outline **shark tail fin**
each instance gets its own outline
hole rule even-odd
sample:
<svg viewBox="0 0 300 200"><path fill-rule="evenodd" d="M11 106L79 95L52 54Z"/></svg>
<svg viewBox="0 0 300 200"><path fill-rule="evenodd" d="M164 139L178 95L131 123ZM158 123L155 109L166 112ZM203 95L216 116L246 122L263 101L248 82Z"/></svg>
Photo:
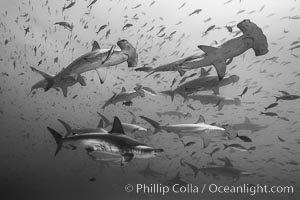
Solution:
<svg viewBox="0 0 300 200"><path fill-rule="evenodd" d="M50 132L54 138L56 142L57 146L55 153L55 157L56 156L62 147L63 141L63 137L55 130L49 127L46 128L50 131Z"/></svg>
<svg viewBox="0 0 300 200"><path fill-rule="evenodd" d="M229 146L230 145L224 144L223 143L224 147L223 150L227 149Z"/></svg>
<svg viewBox="0 0 300 200"><path fill-rule="evenodd" d="M155 113L160 117L162 116L162 114L158 112Z"/></svg>
<svg viewBox="0 0 300 200"><path fill-rule="evenodd" d="M174 100L175 92L172 90L165 90L167 91L163 91L159 92L162 93L162 94L170 96L172 101Z"/></svg>
<svg viewBox="0 0 300 200"><path fill-rule="evenodd" d="M160 124L157 122L149 118L142 116L139 117L143 119L153 126L155 130L154 130L153 134L155 134L161 130Z"/></svg>
<svg viewBox="0 0 300 200"><path fill-rule="evenodd" d="M98 122L97 128L104 128L104 120L102 119L100 119L99 124Z"/></svg>
<svg viewBox="0 0 300 200"><path fill-rule="evenodd" d="M206 136L201 136L201 138L203 142L203 149L207 148L209 145L211 141L211 138Z"/></svg>
<svg viewBox="0 0 300 200"><path fill-rule="evenodd" d="M57 120L63 125L67 132L65 136L63 137L67 137L72 133L72 129L70 125L64 121L60 119Z"/></svg>
<svg viewBox="0 0 300 200"><path fill-rule="evenodd" d="M279 101L280 99L281 98L277 96L273 96L277 99L276 100L275 102Z"/></svg>
<svg viewBox="0 0 300 200"><path fill-rule="evenodd" d="M43 89L46 91L47 91L53 86L55 81L54 82L54 78L53 76L39 70L33 67L30 67L32 71L36 72L42 76L44 77L44 78L47 82L47 84L45 88Z"/></svg>
<svg viewBox="0 0 300 200"><path fill-rule="evenodd" d="M182 75L183 77L186 72L186 70L180 69L179 68L178 72L182 78Z"/></svg>

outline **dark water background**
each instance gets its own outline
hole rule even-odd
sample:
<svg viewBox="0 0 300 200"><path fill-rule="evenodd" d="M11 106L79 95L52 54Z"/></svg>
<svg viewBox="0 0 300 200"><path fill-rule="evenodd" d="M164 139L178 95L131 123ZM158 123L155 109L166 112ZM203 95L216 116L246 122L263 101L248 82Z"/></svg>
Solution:
<svg viewBox="0 0 300 200"><path fill-rule="evenodd" d="M265 1L253 0L234 0L224 5L225 0L201 1L176 1L158 0L150 7L152 0L118 1L110 1L98 0L90 10L86 8L90 1L77 0L75 5L62 13L60 9L71 1L19 0L2 0L0 4L0 28L1 32L0 49L0 121L1 128L0 141L0 186L5 199L167 199L264 199L297 199L299 188L300 169L299 132L300 101L280 101L278 106L272 110L290 121L286 121L273 117L259 115L260 111L275 100L274 96L279 94L278 89L299 95L299 62L300 49L289 50L292 42L300 40L299 21L300 5L299 1L289 0ZM28 67L33 66L45 72L55 74L77 57L91 50L91 42L97 40L102 48L109 48L120 39L126 39L137 48L139 55L139 66L146 62L155 67L199 51L197 45L216 45L212 42L231 39L233 35L226 30L225 25L231 25L237 31L236 23L248 18L262 28L268 39L269 45L269 54L257 58L251 50L233 60L228 69L235 65L228 73L240 76L238 83L220 89L221 96L236 97L247 85L250 89L242 98L242 106L225 106L220 112L212 105L203 105L194 101L183 102L182 97L175 97L174 102L161 95L135 99L132 107L126 107L120 104L110 106L102 112L101 107L114 92L120 92L122 85L130 91L138 83L152 88L158 91L169 89L172 81L179 73L164 72L157 79L152 76L145 79L145 73L128 69L126 64L122 64L109 70L106 82L101 86L95 72L85 72L87 86L83 87L78 84L68 89L68 97L64 98L61 92L51 90L45 93L41 90L29 95L31 86L42 78ZM99 111L111 120L116 115L124 122L131 122L132 116L126 111L131 111L137 116L143 115L158 120L163 124L193 123L201 113L209 123L242 123L246 115L253 122L269 127L257 132L244 134L252 138L252 145L236 141L248 147L256 145L256 150L251 153L243 152L219 151L211 158L203 152L211 152L213 147L203 150L201 140L187 137L183 141L200 141L195 145L185 148L175 134L162 132L155 135L148 134L142 138L145 143L167 150L164 155L148 160L135 159L125 167L106 167L91 160L84 151L73 151L63 150L54 158L56 144L45 127L50 126L62 133L65 131L57 119L62 119L74 127L96 127L99 121L96 111ZM124 190L124 186L129 183L164 183L175 176L179 170L184 181L198 185L213 183L228 185L237 185L245 183L275 185L293 185L295 194L255 196L198 194L166 195L127 194ZM213 160L222 166L218 159L226 156L230 159L235 167L256 173L256 175L241 178L237 181L227 178L216 179L200 173L195 179L190 168L179 165L181 157L200 167ZM180 119L168 117L159 118L155 112L162 111L175 110L179 106L182 111L191 112L192 118ZM145 178L137 172L146 167L149 162L152 169L166 174L156 178ZM52 24L58 21L67 21L75 26L72 32ZM167 28L162 32L168 34L177 31L171 40L157 37L161 24ZM211 31L203 38L202 33L211 25L221 27ZM96 32L100 26L109 23L108 27L97 35ZM139 125L150 129L150 125L138 118ZM131 22L134 25L123 32L121 27ZM189 16L191 12L198 8L202 9L201 13ZM188 103L201 110L194 111L187 107ZM29 26L31 31L25 36L24 28ZM109 28L112 34L106 39L105 34ZM263 87L260 93L252 95L259 87ZM171 55L175 50L179 51L178 55ZM37 56L32 50L37 46ZM275 62L266 59L276 57ZM278 141L278 135L286 141ZM190 154L195 151L197 152L191 159ZM221 148L224 141L217 143ZM36 67L41 59L43 64ZM181 42L176 41L183 35ZM58 56L58 63L53 62ZM68 40L69 44L63 48ZM96 181L89 180L96 177ZM74 94L79 96L73 99ZM139 4L143 5L134 9ZM211 73L215 74L214 68Z"/></svg>

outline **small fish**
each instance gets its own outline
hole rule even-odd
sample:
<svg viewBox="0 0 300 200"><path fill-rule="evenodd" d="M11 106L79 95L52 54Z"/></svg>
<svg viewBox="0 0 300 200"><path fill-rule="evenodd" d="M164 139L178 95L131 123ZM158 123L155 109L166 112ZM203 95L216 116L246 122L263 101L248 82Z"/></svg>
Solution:
<svg viewBox="0 0 300 200"><path fill-rule="evenodd" d="M183 8L186 4L186 2L185 2L177 9L179 9Z"/></svg>
<svg viewBox="0 0 300 200"><path fill-rule="evenodd" d="M97 0L93 0L87 7L88 8L92 6L93 4L97 2Z"/></svg>
<svg viewBox="0 0 300 200"><path fill-rule="evenodd" d="M28 25L28 27L24 29L25 33L25 37L29 31L30 33L30 27Z"/></svg>
<svg viewBox="0 0 300 200"><path fill-rule="evenodd" d="M72 2L70 2L70 4L66 6L65 5L62 9L62 12L64 12L64 10L68 9L74 6L76 2L74 1Z"/></svg>
<svg viewBox="0 0 300 200"><path fill-rule="evenodd" d="M285 142L285 140L278 136L278 140L282 142Z"/></svg>
<svg viewBox="0 0 300 200"><path fill-rule="evenodd" d="M252 141L249 137L245 136L243 136L237 135L238 138L245 142L252 142Z"/></svg>
<svg viewBox="0 0 300 200"><path fill-rule="evenodd" d="M106 36L106 39L109 37L110 33L111 30L109 29L106 33L105 38Z"/></svg>
<svg viewBox="0 0 300 200"><path fill-rule="evenodd" d="M99 34L99 32L107 27L109 25L102 25L98 30L96 33Z"/></svg>
<svg viewBox="0 0 300 200"><path fill-rule="evenodd" d="M89 179L91 182L97 181L95 180L97 179L93 177Z"/></svg>
<svg viewBox="0 0 300 200"><path fill-rule="evenodd" d="M229 33L230 31L230 34L233 30L234 29L230 26L225 26Z"/></svg>
<svg viewBox="0 0 300 200"><path fill-rule="evenodd" d="M75 95L71 98L74 99L79 95Z"/></svg>
<svg viewBox="0 0 300 200"><path fill-rule="evenodd" d="M240 96L242 98L243 95L248 91L248 87L245 87L243 91L240 95L237 96Z"/></svg>
<svg viewBox="0 0 300 200"><path fill-rule="evenodd" d="M285 121L289 121L290 120L285 117L278 116L278 118Z"/></svg>
<svg viewBox="0 0 300 200"><path fill-rule="evenodd" d="M300 45L296 45L296 46L290 48L289 50L293 50L299 48L300 48Z"/></svg>
<svg viewBox="0 0 300 200"><path fill-rule="evenodd" d="M190 16L194 14L198 14L203 10L201 9L196 9L191 13L188 15Z"/></svg>
<svg viewBox="0 0 300 200"><path fill-rule="evenodd" d="M266 111L271 108L275 107L279 104L277 103L273 103L271 104L265 108L264 107L265 111Z"/></svg>
<svg viewBox="0 0 300 200"><path fill-rule="evenodd" d="M263 87L258 88L254 93L253 91L252 95L258 94L257 93L261 92L261 91Z"/></svg>
<svg viewBox="0 0 300 200"><path fill-rule="evenodd" d="M184 143L184 147L186 147L196 144L196 142L192 141L189 142L185 144Z"/></svg>
<svg viewBox="0 0 300 200"><path fill-rule="evenodd" d="M278 114L273 112L260 112L261 115L272 116L278 116Z"/></svg>
<svg viewBox="0 0 300 200"><path fill-rule="evenodd" d="M123 26L122 31L126 30L128 28L133 26L133 24L127 23L127 24Z"/></svg>
<svg viewBox="0 0 300 200"><path fill-rule="evenodd" d="M211 153L205 153L211 156L210 157L214 156L212 155L214 154L222 148L218 147L214 149L213 149Z"/></svg>
<svg viewBox="0 0 300 200"><path fill-rule="evenodd" d="M205 35L210 31L216 27L217 26L213 25L209 27L208 27L204 33L203 36Z"/></svg>
<svg viewBox="0 0 300 200"><path fill-rule="evenodd" d="M135 9L143 5L141 4L139 4L134 7L131 8L134 9Z"/></svg>
<svg viewBox="0 0 300 200"><path fill-rule="evenodd" d="M247 148L239 144L229 144L231 145L224 144L224 149L223 150L227 149L228 148L233 148L234 150L238 150L243 152L249 150Z"/></svg>

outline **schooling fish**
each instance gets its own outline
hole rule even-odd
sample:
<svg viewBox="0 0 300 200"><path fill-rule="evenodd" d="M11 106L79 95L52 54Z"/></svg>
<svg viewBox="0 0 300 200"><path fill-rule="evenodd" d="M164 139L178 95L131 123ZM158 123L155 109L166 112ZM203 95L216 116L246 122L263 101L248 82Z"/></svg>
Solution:
<svg viewBox="0 0 300 200"><path fill-rule="evenodd" d="M68 9L74 6L76 2L74 0L72 3L71 1L69 5L68 3L68 5L63 7L62 10L63 13L64 11L64 10Z"/></svg>
<svg viewBox="0 0 300 200"><path fill-rule="evenodd" d="M240 96L242 98L243 95L248 91L248 87L245 87L243 91L240 95L237 96Z"/></svg>
<svg viewBox="0 0 300 200"><path fill-rule="evenodd" d="M261 115L272 116L278 116L278 114L273 112L260 112Z"/></svg>
<svg viewBox="0 0 300 200"><path fill-rule="evenodd" d="M128 28L133 26L133 24L127 23L128 24L124 25L122 29L123 31L127 29Z"/></svg>
<svg viewBox="0 0 300 200"><path fill-rule="evenodd" d="M90 7L97 2L97 0L93 0L87 7L88 9Z"/></svg>
<svg viewBox="0 0 300 200"><path fill-rule="evenodd" d="M53 24L55 25L59 25L64 27L64 28L69 30L72 31L73 27L73 23L72 25L67 22L57 22Z"/></svg>
<svg viewBox="0 0 300 200"><path fill-rule="evenodd" d="M264 108L265 110L265 111L269 109L277 106L279 104L277 103L273 103Z"/></svg>
<svg viewBox="0 0 300 200"><path fill-rule="evenodd" d="M196 9L191 13L188 15L190 16L194 14L198 14L203 10L201 9Z"/></svg>
<svg viewBox="0 0 300 200"><path fill-rule="evenodd" d="M237 135L237 139L238 138L245 142L252 142L252 141L249 137L245 136L243 136Z"/></svg>
<svg viewBox="0 0 300 200"><path fill-rule="evenodd" d="M107 27L109 25L104 25L100 26L100 27L96 33L99 34L99 32Z"/></svg>

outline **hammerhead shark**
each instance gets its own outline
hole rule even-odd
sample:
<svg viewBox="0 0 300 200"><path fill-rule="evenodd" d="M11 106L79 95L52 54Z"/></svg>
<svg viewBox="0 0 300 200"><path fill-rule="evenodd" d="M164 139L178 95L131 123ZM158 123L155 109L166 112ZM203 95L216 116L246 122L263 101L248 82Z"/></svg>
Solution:
<svg viewBox="0 0 300 200"><path fill-rule="evenodd" d="M56 142L57 146L55 153L56 156L62 147L74 149L78 147L83 147L90 155L94 152L100 152L108 154L114 156L121 156L121 166L131 161L134 157L139 158L149 158L157 156L159 153L163 152L163 149L156 149L150 146L140 142L124 134L124 130L120 121L118 117L115 117L111 131L107 132L102 132L94 133L96 132L82 134L78 134L67 137L64 137L55 130L49 127L47 127L50 132L54 138Z"/></svg>
<svg viewBox="0 0 300 200"><path fill-rule="evenodd" d="M251 48L255 51L255 56L259 56L264 55L268 53L268 46L267 39L260 28L250 20L246 19L237 24L237 26L241 31L244 35L232 39L224 43L218 47L214 47L203 45L198 45L198 48L202 50L206 54L202 55L194 55L186 57L174 62L160 66L152 70L151 74L155 72L162 71L178 71L182 76L185 71L189 70L208 66L212 65L215 67L219 80L222 80L225 75L226 71L226 61L230 62L233 58L242 54Z"/></svg>
<svg viewBox="0 0 300 200"><path fill-rule="evenodd" d="M72 62L65 68L60 71L57 75L51 75L41 71L35 68L31 67L32 70L38 73L44 77L43 87L46 92L51 88L64 88L66 91L66 87L60 86L66 83L63 81L67 81L71 82L69 86L78 82L82 85L86 85L81 75L83 73L92 70L96 70L98 74L101 84L103 84L106 78L107 74L106 68L120 64L127 61L128 67L136 67L138 60L138 56L134 47L126 40L121 40L116 43L121 49L117 49L113 45L111 49L100 49L99 44L95 41L93 45L92 51L85 54L76 59ZM74 79L73 83L70 78L70 77Z"/></svg>
<svg viewBox="0 0 300 200"><path fill-rule="evenodd" d="M219 94L219 88L237 82L240 78L236 75L232 75L228 77L226 77L220 81L217 76L203 76L192 80L182 84L177 87L176 89L172 90L161 91L161 93L170 96L173 102L175 94L178 94L185 98L188 96L186 95L193 93L197 91L203 91L212 90L215 94Z"/></svg>
<svg viewBox="0 0 300 200"><path fill-rule="evenodd" d="M196 124L181 124L165 125L161 125L157 122L149 118L143 116L139 116L153 126L155 129L153 133L154 134L160 131L160 130L164 130L168 132L171 132L176 134L180 137L187 136L199 137L202 139L203 143L203 148L204 148L208 147L210 143L213 138L222 137L227 137L230 139L234 139L237 135L237 133L232 128L227 125L225 125L222 127L217 126L208 124L205 123L205 119L201 114Z"/></svg>
<svg viewBox="0 0 300 200"><path fill-rule="evenodd" d="M232 177L235 181L236 180L242 176L252 175L253 173L234 168L230 161L226 156L224 160L225 162L224 166L206 167L198 168L200 167L195 166L192 164L185 161L183 163L192 169L194 173L194 177L196 177L199 171L206 175L210 175L215 177L222 176Z"/></svg>

